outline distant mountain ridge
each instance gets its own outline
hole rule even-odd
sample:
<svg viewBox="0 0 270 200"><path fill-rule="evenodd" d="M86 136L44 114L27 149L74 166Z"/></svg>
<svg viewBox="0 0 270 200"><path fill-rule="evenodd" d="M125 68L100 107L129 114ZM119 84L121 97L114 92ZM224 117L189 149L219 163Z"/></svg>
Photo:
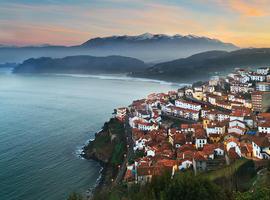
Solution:
<svg viewBox="0 0 270 200"><path fill-rule="evenodd" d="M170 36L171 35L162 34L158 34L144 33L144 34L133 36L124 35L120 36L119 36L99 37L90 39L81 45L82 46L88 46L86 47L92 46L103 45L109 42L124 42L122 41L129 42L147 42L145 41L151 42L155 42L159 40L167 40L175 42L175 41L180 40L186 40L186 42L192 40L201 40L210 41L210 42L223 44L228 46L231 47L237 48L236 46L230 43L225 43L220 41L220 40L208 38L209 37L202 37L194 35L182 35L178 34Z"/></svg>
<svg viewBox="0 0 270 200"><path fill-rule="evenodd" d="M142 71L148 67L144 62L134 58L119 56L98 57L90 56L68 56L70 57L59 58L55 58L43 57L35 59L29 59L25 61L21 64L14 68L13 72L16 73L66 73L83 74L106 73L128 73L134 71Z"/></svg>
<svg viewBox="0 0 270 200"><path fill-rule="evenodd" d="M270 48L259 48L254 49L243 49L230 52L224 51L210 51L197 54L190 56L190 57L178 59L168 62L159 63L152 66L147 65L142 61L134 58L119 56L98 57L90 56L71 56L59 59L48 58L28 59L14 69L14 73L72 73L76 74L115 73L126 73L131 76L164 80L173 81L187 81L189 82L198 79L202 80L207 79L212 75L227 73L237 67L252 68L270 65Z"/></svg>
<svg viewBox="0 0 270 200"><path fill-rule="evenodd" d="M0 63L11 62L21 62L27 59L31 58L48 57L59 58L68 56L83 55L101 56L118 55L137 58L146 62L166 61L174 59L186 57L198 53L213 50L220 50L231 51L239 48L230 43L225 43L219 40L205 37L201 37L193 35L188 35L184 36L180 35L175 35L171 36L163 34L156 34L146 33L135 36L126 36L128 35L119 36L101 37L93 38L80 45L72 46L68 47L64 46L55 46L47 45L23 47L0 47Z"/></svg>
<svg viewBox="0 0 270 200"><path fill-rule="evenodd" d="M230 43L225 43L218 40L205 37L201 37L193 35L189 35L183 36L178 34L171 36L163 34L157 34L145 33L145 34L134 36L129 36L125 35L121 36L115 36L99 38L94 38L89 40L81 45L82 47L87 48L91 48L100 51L107 52L108 54L121 55L129 56L138 58L145 61L166 60L171 60L177 58L186 57L198 53L213 50L220 50L231 51L239 48Z"/></svg>
<svg viewBox="0 0 270 200"><path fill-rule="evenodd" d="M246 67L254 68L262 66L270 66L270 48L251 48L247 49L243 49L230 52L222 51L212 51L196 54L186 58L177 59L172 61L160 63L148 68L144 71L131 74L134 76L171 80L188 80L192 78L197 78L202 79L218 73L219 74L230 72L233 68L241 67L248 68Z"/></svg>

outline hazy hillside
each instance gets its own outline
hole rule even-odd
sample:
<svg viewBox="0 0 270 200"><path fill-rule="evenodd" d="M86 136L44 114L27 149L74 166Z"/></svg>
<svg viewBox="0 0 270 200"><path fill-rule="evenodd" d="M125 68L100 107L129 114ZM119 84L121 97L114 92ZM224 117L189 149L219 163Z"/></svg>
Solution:
<svg viewBox="0 0 270 200"><path fill-rule="evenodd" d="M0 63L11 62L21 62L27 59L31 58L48 57L59 58L67 56L80 55L105 56L114 55L118 55L137 58L147 62L161 62L189 56L201 52L213 50L224 50L229 51L238 49L232 44L223 42L216 39L212 39L205 37L201 37L190 35L184 36L178 35L170 36L162 34L151 34L147 33L136 36L115 36L100 38L93 38L80 45L70 47L60 46L47 46L49 45L34 47L0 47Z"/></svg>
<svg viewBox="0 0 270 200"><path fill-rule="evenodd" d="M133 58L118 56L98 57L88 56L71 56L58 59L60 58L55 59L46 57L35 59L29 59L25 61L14 69L14 73L75 73L80 74L101 73L127 73L133 71L140 71L146 69L147 65L142 61Z"/></svg>
<svg viewBox="0 0 270 200"><path fill-rule="evenodd" d="M230 52L222 51L214 51L206 52L194 55L186 58L180 59L175 60L154 65L143 72L131 74L135 76L145 77L152 78L178 80L188 80L192 78L201 78L199 79L207 78L211 75L218 73L222 73L230 71L237 67L249 67L270 66L270 48L255 48L253 49L243 49Z"/></svg>

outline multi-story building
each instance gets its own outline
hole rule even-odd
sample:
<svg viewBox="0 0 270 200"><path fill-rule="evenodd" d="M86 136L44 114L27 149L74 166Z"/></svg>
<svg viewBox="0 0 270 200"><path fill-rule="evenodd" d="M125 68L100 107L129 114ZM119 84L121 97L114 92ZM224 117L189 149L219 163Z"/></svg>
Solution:
<svg viewBox="0 0 270 200"><path fill-rule="evenodd" d="M197 111L201 110L201 105L196 103L191 102L180 99L179 99L175 101L175 106L178 107L186 109L189 109Z"/></svg>
<svg viewBox="0 0 270 200"><path fill-rule="evenodd" d="M251 81L259 82L262 82L266 80L266 75L259 74L255 72L251 73L250 72L250 76L249 74Z"/></svg>
<svg viewBox="0 0 270 200"><path fill-rule="evenodd" d="M251 97L252 99L253 111L263 112L268 111L266 110L270 108L270 92L268 92L256 91L252 93Z"/></svg>
<svg viewBox="0 0 270 200"><path fill-rule="evenodd" d="M263 122L265 123L260 123L258 126L258 131L261 133L265 133L270 134L270 122Z"/></svg>
<svg viewBox="0 0 270 200"><path fill-rule="evenodd" d="M250 89L249 86L250 88L250 84L244 83L246 84L240 83L235 82L231 84L230 87L230 92L234 94L239 93L248 93Z"/></svg>
<svg viewBox="0 0 270 200"><path fill-rule="evenodd" d="M270 82L260 82L256 83L256 90L259 91L270 91Z"/></svg>
<svg viewBox="0 0 270 200"><path fill-rule="evenodd" d="M267 67L262 67L257 69L257 74L267 75L269 72L269 68Z"/></svg>

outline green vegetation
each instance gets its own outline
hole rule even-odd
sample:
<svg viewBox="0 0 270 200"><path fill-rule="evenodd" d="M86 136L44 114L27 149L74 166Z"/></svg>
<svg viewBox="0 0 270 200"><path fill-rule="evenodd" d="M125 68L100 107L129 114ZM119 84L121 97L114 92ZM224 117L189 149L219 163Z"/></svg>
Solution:
<svg viewBox="0 0 270 200"><path fill-rule="evenodd" d="M219 178L226 178L230 177L243 165L249 161L246 159L239 159L230 165L224 167L218 170L216 170L206 173L205 173L201 175L210 179L208 180L215 180Z"/></svg>
<svg viewBox="0 0 270 200"><path fill-rule="evenodd" d="M205 173L200 174L201 177L207 178L225 189L229 191L245 191L249 189L252 185L254 182L256 178L256 173L253 161L242 158L242 159L237 160L233 163L230 165L217 170Z"/></svg>
<svg viewBox="0 0 270 200"><path fill-rule="evenodd" d="M117 143L114 147L114 148L111 160L111 164L115 166L118 165L120 165L122 163L124 154L125 152L125 146L123 142L119 142L121 143Z"/></svg>
<svg viewBox="0 0 270 200"><path fill-rule="evenodd" d="M207 200L224 199L229 199L225 193L219 187L209 180L202 177L196 177L190 173L178 173L172 180L170 174L164 174L163 176L154 178L151 183L141 186L136 184L129 187L123 185L115 187L109 191L100 193L94 197L95 200L101 200L105 199L116 200L126 199L135 200L139 199L142 200L174 200L178 199L189 200L194 200L198 199L202 200L207 199Z"/></svg>
<svg viewBox="0 0 270 200"><path fill-rule="evenodd" d="M172 179L169 174L165 174L159 177L153 178L152 182L145 185L136 184L129 186L123 184L115 186L105 191L100 192L95 195L94 200L101 200L105 199L114 200L138 200L136 199L145 200L211 200L217 200L215 199L224 200L268 200L270 196L270 187L263 186L259 184L255 188L244 192L240 192L230 191L218 184L212 181L205 177L201 176L195 176L189 172L183 173L177 173Z"/></svg>
<svg viewBox="0 0 270 200"><path fill-rule="evenodd" d="M74 192L70 194L67 200L83 200L83 197L81 195Z"/></svg>
<svg viewBox="0 0 270 200"><path fill-rule="evenodd" d="M270 198L270 188L268 187L259 187L254 190L241 193L239 192L234 195L234 199L237 200L269 200Z"/></svg>
<svg viewBox="0 0 270 200"><path fill-rule="evenodd" d="M142 150L137 150L132 156L129 160L129 162L128 160L129 164L134 163L134 159L135 161L136 159L144 157L146 155L144 151Z"/></svg>
<svg viewBox="0 0 270 200"><path fill-rule="evenodd" d="M123 124L123 123L114 118L113 118L109 120L111 121L105 123L103 127L103 130L97 134L96 133L95 140L90 142L84 149L85 155L83 155L87 158L94 158L99 160L107 164L114 166L121 164L126 150L125 130Z"/></svg>
<svg viewBox="0 0 270 200"><path fill-rule="evenodd" d="M93 148L102 148L109 143L110 143L111 139L109 135L108 134L104 134L104 135L101 136L103 137L97 137L95 138L95 142L93 144Z"/></svg>

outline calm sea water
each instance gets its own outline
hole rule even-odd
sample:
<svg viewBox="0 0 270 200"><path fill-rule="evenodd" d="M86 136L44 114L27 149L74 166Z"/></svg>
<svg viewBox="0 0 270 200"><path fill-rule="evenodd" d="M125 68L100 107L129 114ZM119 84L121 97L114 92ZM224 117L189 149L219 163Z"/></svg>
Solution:
<svg viewBox="0 0 270 200"><path fill-rule="evenodd" d="M151 92L166 91L177 88L180 86L159 82L149 82L142 79L132 79L119 76L115 77L101 76L84 76L76 75L72 76L58 75L15 75L10 73L5 69L0 70L0 200L58 200L65 199L71 191L83 192L94 186L99 175L100 166L97 162L84 160L77 155L79 151L86 141L94 137L94 133L100 129L103 124L111 115L114 108L119 106L128 105L132 100L143 97Z"/></svg>

